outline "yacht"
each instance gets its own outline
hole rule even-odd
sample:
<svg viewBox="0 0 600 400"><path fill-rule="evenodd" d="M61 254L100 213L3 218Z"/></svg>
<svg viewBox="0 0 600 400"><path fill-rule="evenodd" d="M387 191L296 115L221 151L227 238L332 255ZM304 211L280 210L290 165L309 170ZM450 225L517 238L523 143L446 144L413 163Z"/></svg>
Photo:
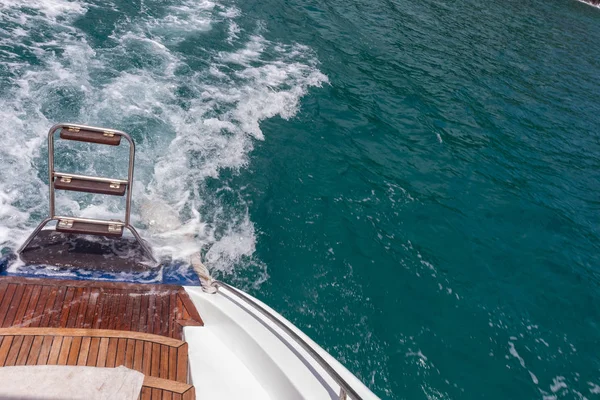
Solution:
<svg viewBox="0 0 600 400"><path fill-rule="evenodd" d="M40 277L11 273L0 277L0 399L205 399L374 399L378 398L353 374L299 329L263 302L229 284L213 279L197 253L188 261L198 276L199 286L96 280L81 275L72 281L49 276ZM49 214L36 228L18 250L20 261L26 265L90 269L98 271L140 271L161 267L149 243L145 241L131 223L132 188L134 173L135 144L128 134L119 130L65 123L52 126L48 134ZM128 146L129 155L127 177L117 179L76 174L55 170L54 145L57 140L81 141L101 146ZM55 214L55 192L64 190L125 197L125 211L121 219L95 219Z"/></svg>

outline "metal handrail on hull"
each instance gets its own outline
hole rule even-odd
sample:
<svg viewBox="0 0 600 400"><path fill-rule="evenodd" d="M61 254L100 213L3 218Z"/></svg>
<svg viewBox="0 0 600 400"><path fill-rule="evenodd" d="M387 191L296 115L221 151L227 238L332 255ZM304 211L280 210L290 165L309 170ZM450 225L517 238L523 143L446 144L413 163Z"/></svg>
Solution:
<svg viewBox="0 0 600 400"><path fill-rule="evenodd" d="M330 364L309 344L291 328L272 313L243 292L222 281L214 280L211 285L217 288L223 287L240 299L255 309L282 330L307 352L328 374L340 387L339 400L345 400L349 395L352 400L362 400L362 398Z"/></svg>

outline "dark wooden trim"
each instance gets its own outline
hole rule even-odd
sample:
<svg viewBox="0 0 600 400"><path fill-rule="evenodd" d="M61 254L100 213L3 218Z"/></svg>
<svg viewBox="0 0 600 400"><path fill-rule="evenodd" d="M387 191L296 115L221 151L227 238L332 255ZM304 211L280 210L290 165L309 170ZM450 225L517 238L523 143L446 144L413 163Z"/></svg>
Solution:
<svg viewBox="0 0 600 400"><path fill-rule="evenodd" d="M68 182L64 182L61 177L56 177L53 184L54 184L55 189L60 190L74 191L117 196L124 196L128 184L120 183L118 188L112 188L110 182L103 182L93 181L85 179L73 178Z"/></svg>
<svg viewBox="0 0 600 400"><path fill-rule="evenodd" d="M101 132L90 131L82 129L72 130L68 128L62 128L60 131L60 139L71 140L101 144L116 146L120 144L121 136L116 134L113 136L106 136Z"/></svg>
<svg viewBox="0 0 600 400"><path fill-rule="evenodd" d="M72 226L68 227L65 227L58 223L55 229L58 233L59 232L74 234L83 234L94 235L120 238L123 234L123 226L119 226L118 230L114 231L109 230L109 225L105 224L101 224L79 221L73 221Z"/></svg>

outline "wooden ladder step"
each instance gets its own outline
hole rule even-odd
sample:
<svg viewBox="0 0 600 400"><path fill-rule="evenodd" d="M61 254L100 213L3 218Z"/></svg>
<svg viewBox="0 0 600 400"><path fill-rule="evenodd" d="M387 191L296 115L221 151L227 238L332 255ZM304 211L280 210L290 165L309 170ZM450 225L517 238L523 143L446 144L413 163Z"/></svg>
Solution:
<svg viewBox="0 0 600 400"><path fill-rule="evenodd" d="M84 221L71 220L67 218L63 219L60 219L56 226L56 231L75 234L83 234L113 237L122 237L123 233L123 225L112 225L109 220L101 223Z"/></svg>
<svg viewBox="0 0 600 400"><path fill-rule="evenodd" d="M116 179L114 182L106 181L99 181L89 177L80 176L72 177L67 174L60 176L56 176L54 180L54 189L83 192L109 195L124 196L128 184Z"/></svg>
<svg viewBox="0 0 600 400"><path fill-rule="evenodd" d="M60 132L60 138L62 139L79 141L93 143L109 145L115 146L119 145L121 140L121 135L111 134L110 131L104 132L91 131L83 129L77 128L62 128Z"/></svg>

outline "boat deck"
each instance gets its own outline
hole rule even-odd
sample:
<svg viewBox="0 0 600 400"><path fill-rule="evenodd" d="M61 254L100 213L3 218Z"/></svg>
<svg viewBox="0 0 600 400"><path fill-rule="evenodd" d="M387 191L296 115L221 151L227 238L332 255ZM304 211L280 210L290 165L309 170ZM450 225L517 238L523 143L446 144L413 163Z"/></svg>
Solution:
<svg viewBox="0 0 600 400"><path fill-rule="evenodd" d="M183 287L173 285L141 284L89 281L75 281L13 277L0 277L0 366L27 365L73 365L111 367L123 365L146 374L141 399L195 399L194 387L188 384L188 346L182 339L183 326L200 326L203 322Z"/></svg>

